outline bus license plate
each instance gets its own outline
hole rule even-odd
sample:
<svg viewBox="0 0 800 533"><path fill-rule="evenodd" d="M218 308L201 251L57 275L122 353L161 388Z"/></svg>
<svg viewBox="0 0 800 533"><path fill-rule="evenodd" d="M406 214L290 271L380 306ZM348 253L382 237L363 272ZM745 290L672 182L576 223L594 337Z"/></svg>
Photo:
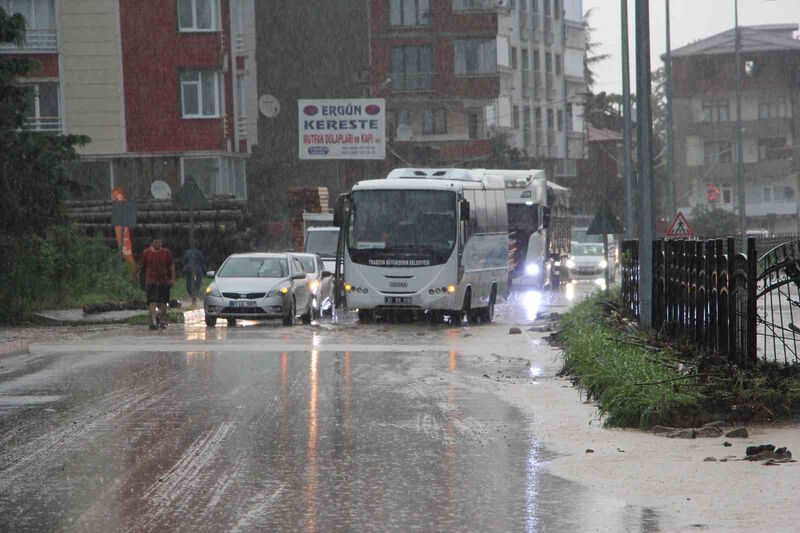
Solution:
<svg viewBox="0 0 800 533"><path fill-rule="evenodd" d="M411 297L385 297L385 304L390 305L411 305Z"/></svg>
<svg viewBox="0 0 800 533"><path fill-rule="evenodd" d="M234 307L244 308L251 307L255 307L256 303L255 301L245 300L239 300L231 302L231 306Z"/></svg>

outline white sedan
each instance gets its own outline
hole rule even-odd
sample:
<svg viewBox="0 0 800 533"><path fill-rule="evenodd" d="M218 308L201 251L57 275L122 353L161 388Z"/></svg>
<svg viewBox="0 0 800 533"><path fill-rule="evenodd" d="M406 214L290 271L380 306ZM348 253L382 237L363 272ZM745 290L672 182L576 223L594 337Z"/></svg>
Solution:
<svg viewBox="0 0 800 533"><path fill-rule="evenodd" d="M204 304L206 326L214 327L219 318L225 318L232 327L238 318L247 319L282 319L284 325L291 326L298 315L306 325L314 319L313 295L307 284L307 275L300 261L288 254L250 253L232 255L227 258L218 271L207 274L215 279L207 289Z"/></svg>
<svg viewBox="0 0 800 533"><path fill-rule="evenodd" d="M334 288L333 279L333 274L325 268L323 261L318 254L308 253L292 253L290 255L299 259L308 275L307 279L309 288L312 293L312 304L318 314L321 315L328 313L332 315L333 311L333 292Z"/></svg>
<svg viewBox="0 0 800 533"><path fill-rule="evenodd" d="M573 243L571 247L571 253L567 261L571 279L582 278L604 278L606 270L611 267L609 273L612 280L614 276L614 268L613 261L606 261L604 254L604 248L603 244L589 243Z"/></svg>

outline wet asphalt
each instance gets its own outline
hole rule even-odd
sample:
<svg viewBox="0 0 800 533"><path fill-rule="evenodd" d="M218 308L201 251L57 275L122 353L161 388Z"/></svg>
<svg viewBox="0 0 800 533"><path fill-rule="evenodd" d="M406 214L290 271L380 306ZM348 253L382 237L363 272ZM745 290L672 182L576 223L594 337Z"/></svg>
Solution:
<svg viewBox="0 0 800 533"><path fill-rule="evenodd" d="M426 324L378 324L361 327L349 316L311 326L263 324L208 330L200 325L175 326L152 335L143 328L114 329L82 339L34 344L33 354L0 360L0 531L570 531L605 530L592 511L601 501L580 486L547 474L542 465L558 453L541 445L529 420L490 389L479 387L481 346L472 340L531 320L536 312L563 311L570 304L565 296L524 293L499 308L496 324L464 327ZM619 523L632 532L658 530L658 518L649 510L629 507ZM536 381L524 361L510 359L496 362L511 379Z"/></svg>

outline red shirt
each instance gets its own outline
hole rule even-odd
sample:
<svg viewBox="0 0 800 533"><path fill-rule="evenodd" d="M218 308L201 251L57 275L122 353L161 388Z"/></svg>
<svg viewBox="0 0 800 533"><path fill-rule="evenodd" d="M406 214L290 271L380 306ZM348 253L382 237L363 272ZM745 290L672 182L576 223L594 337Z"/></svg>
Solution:
<svg viewBox="0 0 800 533"><path fill-rule="evenodd" d="M157 251L149 246L142 255L141 261L141 265L145 272L145 283L149 285L154 284L163 285L170 284L172 280L171 266L173 265L173 258L171 253L168 249L163 247Z"/></svg>

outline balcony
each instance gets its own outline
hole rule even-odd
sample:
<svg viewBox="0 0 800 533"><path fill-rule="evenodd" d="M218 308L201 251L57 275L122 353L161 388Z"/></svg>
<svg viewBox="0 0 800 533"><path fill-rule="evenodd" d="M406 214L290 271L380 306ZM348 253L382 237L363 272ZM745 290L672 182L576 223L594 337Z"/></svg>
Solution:
<svg viewBox="0 0 800 533"><path fill-rule="evenodd" d="M391 88L393 92L420 92L431 91L433 87L433 83L434 73L409 73L407 74L392 75Z"/></svg>
<svg viewBox="0 0 800 533"><path fill-rule="evenodd" d="M0 45L0 53L54 53L58 51L58 37L56 29L45 29L41 30L31 29L26 32L26 39L22 46L18 47L16 44L8 43Z"/></svg>
<svg viewBox="0 0 800 533"><path fill-rule="evenodd" d="M458 13L463 12L483 12L510 11L510 0L453 0L452 5L453 11Z"/></svg>
<svg viewBox="0 0 800 533"><path fill-rule="evenodd" d="M47 133L61 133L62 129L62 122L60 117L31 117L25 119L24 130Z"/></svg>

